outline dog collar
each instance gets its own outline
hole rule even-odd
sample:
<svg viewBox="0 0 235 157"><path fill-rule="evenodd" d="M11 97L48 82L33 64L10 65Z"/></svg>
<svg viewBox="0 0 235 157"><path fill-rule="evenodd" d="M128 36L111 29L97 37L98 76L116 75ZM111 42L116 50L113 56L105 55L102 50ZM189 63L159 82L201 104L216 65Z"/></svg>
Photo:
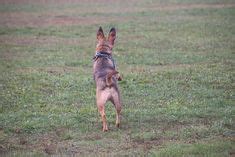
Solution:
<svg viewBox="0 0 235 157"><path fill-rule="evenodd" d="M98 51L97 53L96 51L95 57L94 55L93 60L96 61L99 57L103 57L111 60L113 64L114 69L116 69L116 66L115 61L110 53L109 53L102 51Z"/></svg>

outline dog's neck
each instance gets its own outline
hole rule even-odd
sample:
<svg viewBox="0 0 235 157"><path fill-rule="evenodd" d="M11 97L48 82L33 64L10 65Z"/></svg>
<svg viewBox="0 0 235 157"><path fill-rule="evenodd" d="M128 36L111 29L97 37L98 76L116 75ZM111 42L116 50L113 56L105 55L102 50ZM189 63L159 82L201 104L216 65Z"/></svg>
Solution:
<svg viewBox="0 0 235 157"><path fill-rule="evenodd" d="M96 51L96 53L94 57L93 58L94 63L98 58L106 58L111 60L113 64L114 69L116 69L116 65L114 60L112 56L113 55L109 53L104 51Z"/></svg>
<svg viewBox="0 0 235 157"><path fill-rule="evenodd" d="M103 54L104 55L112 56L112 54L105 51L96 51L96 54L95 55Z"/></svg>

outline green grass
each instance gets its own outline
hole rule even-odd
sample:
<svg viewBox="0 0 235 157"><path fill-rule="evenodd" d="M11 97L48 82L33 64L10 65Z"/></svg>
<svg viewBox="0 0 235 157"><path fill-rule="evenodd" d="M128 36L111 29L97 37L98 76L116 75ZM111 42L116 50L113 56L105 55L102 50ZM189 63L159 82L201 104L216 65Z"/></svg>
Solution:
<svg viewBox="0 0 235 157"><path fill-rule="evenodd" d="M188 156L206 156L217 157L226 156L230 156L230 154L229 150L231 150L232 149L231 144L233 143L229 142L225 142L223 141L221 142L215 142L207 144L200 144L202 143L197 144L187 145L170 144L167 148L160 149L159 151L155 153L153 151L153 156L158 156L169 157L173 156L177 157Z"/></svg>
<svg viewBox="0 0 235 157"><path fill-rule="evenodd" d="M157 1L147 0L122 2L118 1L93 1L66 2L61 0L55 6L53 2L5 3L0 6L0 131L0 156L42 156L49 155L108 156L229 156L235 153L234 141L235 123L234 91L235 39L235 2L227 0L222 2L215 0L201 1L181 0ZM106 33L114 25L117 29L117 38L113 53L117 63L118 70L123 77L123 81L119 82L123 103L121 129L116 129L115 124L115 109L111 103L106 104L106 111L110 132L102 133L100 117L95 104L95 86L92 76L92 58L94 54L96 41L96 32L99 26L103 27Z"/></svg>

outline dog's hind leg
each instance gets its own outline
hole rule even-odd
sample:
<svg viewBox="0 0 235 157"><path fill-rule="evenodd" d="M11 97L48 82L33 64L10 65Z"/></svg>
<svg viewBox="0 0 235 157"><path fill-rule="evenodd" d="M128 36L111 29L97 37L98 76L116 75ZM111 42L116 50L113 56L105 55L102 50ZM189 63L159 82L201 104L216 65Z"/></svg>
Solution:
<svg viewBox="0 0 235 157"><path fill-rule="evenodd" d="M120 127L120 115L121 109L121 105L119 104L120 105L116 105L116 127Z"/></svg>
<svg viewBox="0 0 235 157"><path fill-rule="evenodd" d="M116 127L120 127L120 116L122 103L121 105L120 95L119 92L116 92L112 97L111 101L114 105L116 110Z"/></svg>
<svg viewBox="0 0 235 157"><path fill-rule="evenodd" d="M104 133L106 131L108 131L107 121L106 119L105 108L105 104L108 98L107 93L106 95L104 91L98 91L98 89L96 94L97 106L100 113L102 119L103 129Z"/></svg>

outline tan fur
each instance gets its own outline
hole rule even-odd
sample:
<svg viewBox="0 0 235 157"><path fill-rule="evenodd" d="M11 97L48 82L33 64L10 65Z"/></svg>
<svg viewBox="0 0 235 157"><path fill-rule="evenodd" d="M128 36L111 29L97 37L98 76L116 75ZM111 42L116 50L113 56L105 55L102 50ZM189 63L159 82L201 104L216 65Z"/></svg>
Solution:
<svg viewBox="0 0 235 157"><path fill-rule="evenodd" d="M121 106L120 93L117 84L117 80L121 80L121 78L117 71L116 71L114 66L112 60L105 58L99 57L94 61L93 68L93 73L94 79L96 83L96 102L99 112L100 113L103 125L103 131L108 131L108 127L107 122L105 111L105 105L107 101L111 101L114 105L116 110L116 126L119 127L120 125L120 118ZM110 30L107 40L106 38L101 27L100 27L98 31L97 32L97 40L98 42L96 48L96 52L105 52L111 55L112 55L112 50L116 36L116 31L114 27Z"/></svg>

